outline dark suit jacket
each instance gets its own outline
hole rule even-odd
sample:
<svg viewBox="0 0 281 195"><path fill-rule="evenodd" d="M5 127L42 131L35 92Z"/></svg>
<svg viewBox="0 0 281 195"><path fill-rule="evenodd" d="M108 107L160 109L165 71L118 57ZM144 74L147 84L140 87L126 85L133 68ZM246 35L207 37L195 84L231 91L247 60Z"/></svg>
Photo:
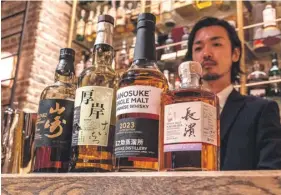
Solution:
<svg viewBox="0 0 281 195"><path fill-rule="evenodd" d="M263 99L251 96L243 96L234 89L229 96L223 109L221 115L221 170L244 170L267 169L281 169L281 129L279 111L278 106L276 102Z"/></svg>

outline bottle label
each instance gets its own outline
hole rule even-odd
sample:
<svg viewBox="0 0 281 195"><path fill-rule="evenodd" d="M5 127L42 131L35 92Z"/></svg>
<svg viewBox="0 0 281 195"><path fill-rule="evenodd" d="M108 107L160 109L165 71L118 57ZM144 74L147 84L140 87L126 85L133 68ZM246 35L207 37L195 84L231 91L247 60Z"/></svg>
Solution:
<svg viewBox="0 0 281 195"><path fill-rule="evenodd" d="M46 100L41 100L39 104L39 109L37 117L36 127L35 134L35 147L49 146L50 147L58 147L66 149L70 147L72 131L73 111L74 103L73 101L57 99L50 99Z"/></svg>
<svg viewBox="0 0 281 195"><path fill-rule="evenodd" d="M266 92L266 89L251 89L250 91L250 95L257 96L265 96Z"/></svg>
<svg viewBox="0 0 281 195"><path fill-rule="evenodd" d="M164 152L173 151L180 151L179 148L181 148L181 151L191 150L190 143L194 143L199 143L197 144L206 143L211 144L217 146L217 140L218 136L217 127L217 119L216 108L209 104L202 102L196 101L198 102L189 102L166 105L164 109ZM198 147L195 147L195 149L198 150ZM176 147L177 144L180 147Z"/></svg>
<svg viewBox="0 0 281 195"><path fill-rule="evenodd" d="M92 23L90 22L89 24L89 21L86 25L85 30L85 34L86 36L90 36L92 33Z"/></svg>
<svg viewBox="0 0 281 195"><path fill-rule="evenodd" d="M158 158L158 133L159 121L157 120L141 118L125 118L127 119L122 119L117 122L116 127L116 132L115 136L114 149L116 157L120 158L121 157L137 157Z"/></svg>
<svg viewBox="0 0 281 195"><path fill-rule="evenodd" d="M108 146L108 139L111 115L113 94L113 89L105 87L95 86L84 86L86 87L81 87L76 90L76 94L75 103L73 125L72 146L81 145L87 145Z"/></svg>
<svg viewBox="0 0 281 195"><path fill-rule="evenodd" d="M126 114L131 113L146 113L158 115L160 114L160 108L161 94L162 90L158 88L150 86L146 86L134 85L136 86L131 86L122 88L117 91L116 115Z"/></svg>
<svg viewBox="0 0 281 195"><path fill-rule="evenodd" d="M77 35L82 35L83 37L84 33L85 23L83 21L79 21L77 24L77 32L76 30Z"/></svg>

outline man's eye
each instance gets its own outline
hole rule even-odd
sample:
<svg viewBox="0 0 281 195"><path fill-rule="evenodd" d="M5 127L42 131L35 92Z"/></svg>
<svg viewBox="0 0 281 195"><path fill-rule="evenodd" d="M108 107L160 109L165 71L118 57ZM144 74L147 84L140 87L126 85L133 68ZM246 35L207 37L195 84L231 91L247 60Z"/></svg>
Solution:
<svg viewBox="0 0 281 195"><path fill-rule="evenodd" d="M222 44L218 43L214 43L213 46L219 47L217 46L222 46Z"/></svg>
<svg viewBox="0 0 281 195"><path fill-rule="evenodd" d="M200 51L201 49L201 47L197 47L193 50L196 51Z"/></svg>

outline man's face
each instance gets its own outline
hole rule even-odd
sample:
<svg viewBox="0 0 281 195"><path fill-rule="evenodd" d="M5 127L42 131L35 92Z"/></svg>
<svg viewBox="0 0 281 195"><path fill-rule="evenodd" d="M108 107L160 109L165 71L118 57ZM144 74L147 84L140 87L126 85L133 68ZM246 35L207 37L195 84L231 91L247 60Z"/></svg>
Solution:
<svg viewBox="0 0 281 195"><path fill-rule="evenodd" d="M209 80L217 80L222 77L230 77L232 62L238 61L240 53L237 48L232 52L230 39L229 38L227 32L223 27L219 26L211 26L202 28L196 32L194 42L192 48L192 57L194 61L201 63L203 71L203 79L208 81Z"/></svg>

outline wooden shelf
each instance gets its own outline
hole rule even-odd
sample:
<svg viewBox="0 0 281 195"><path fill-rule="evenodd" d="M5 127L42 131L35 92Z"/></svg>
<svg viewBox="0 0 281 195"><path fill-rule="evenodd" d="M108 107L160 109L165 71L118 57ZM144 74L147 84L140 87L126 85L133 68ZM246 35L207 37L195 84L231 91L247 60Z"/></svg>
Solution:
<svg viewBox="0 0 281 195"><path fill-rule="evenodd" d="M157 172L115 173L83 173L51 174L40 174L12 175L2 174L2 184L1 188L2 194L193 194L204 194L209 195L219 194L223 195L228 194L253 194L257 195L272 194L280 194L281 188L281 171L224 171L219 172Z"/></svg>
<svg viewBox="0 0 281 195"><path fill-rule="evenodd" d="M273 83L281 83L281 79L276 79L278 80L264 81L261 82L249 83L245 85L248 87L252 86L265 85ZM240 86L242 85L236 85L233 87L238 88L242 87Z"/></svg>

